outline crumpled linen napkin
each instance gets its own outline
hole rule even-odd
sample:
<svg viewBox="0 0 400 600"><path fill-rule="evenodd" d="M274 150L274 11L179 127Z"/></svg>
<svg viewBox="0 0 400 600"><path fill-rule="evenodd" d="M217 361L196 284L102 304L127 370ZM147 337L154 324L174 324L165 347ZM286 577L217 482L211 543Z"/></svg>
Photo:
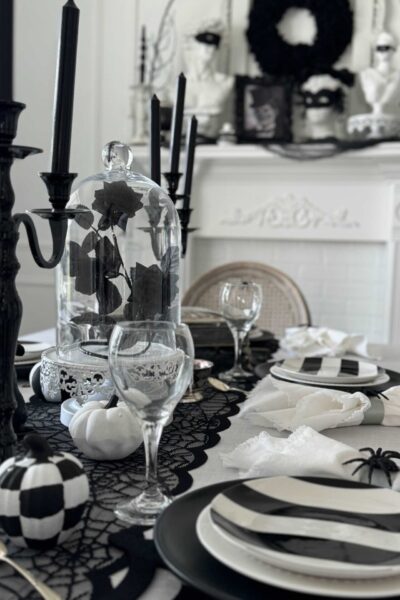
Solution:
<svg viewBox="0 0 400 600"><path fill-rule="evenodd" d="M353 354L365 357L369 357L367 346L368 342L365 336L356 334L350 334L337 330L320 327L294 327L286 329L285 336L280 343L280 347L289 355L316 357L328 356L335 357L342 356L346 354Z"/></svg>
<svg viewBox="0 0 400 600"><path fill-rule="evenodd" d="M278 476L276 475L329 477L368 482L368 467L361 468L353 477L352 472L361 463L352 463L348 465L343 465L345 461L357 458L369 458L369 453L362 453L347 445L329 438L307 426L300 427L287 438L281 438L275 437L263 431L258 435L242 443L231 452L220 455L225 467L237 469L241 478ZM372 483L378 485L389 487L383 472L374 470ZM392 489L400 490L400 473L392 475Z"/></svg>
<svg viewBox="0 0 400 600"><path fill-rule="evenodd" d="M400 426L400 386L395 386L385 391L383 396L374 396L368 397L362 392L349 393L337 390L327 389L295 384L278 380L268 375L256 385L241 408L240 415L257 425L274 428L280 431L286 430L293 431L302 425L307 425L318 431L336 427L378 424L388 426Z"/></svg>

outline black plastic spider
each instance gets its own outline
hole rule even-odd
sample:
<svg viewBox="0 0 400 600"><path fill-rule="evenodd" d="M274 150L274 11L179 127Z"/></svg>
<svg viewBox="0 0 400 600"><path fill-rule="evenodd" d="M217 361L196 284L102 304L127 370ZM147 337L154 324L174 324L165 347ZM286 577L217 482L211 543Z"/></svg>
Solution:
<svg viewBox="0 0 400 600"><path fill-rule="evenodd" d="M400 453L395 451L387 450L382 452L382 448L378 448L376 452L370 447L360 448L360 452L368 451L372 455L368 458L355 458L342 463L344 465L356 462L362 463L353 471L352 475L355 475L362 467L367 466L369 467L368 476L368 483L371 484L373 470L378 469L384 472L390 487L392 484L391 477L391 473L399 471L399 466L391 459L395 458L400 459Z"/></svg>

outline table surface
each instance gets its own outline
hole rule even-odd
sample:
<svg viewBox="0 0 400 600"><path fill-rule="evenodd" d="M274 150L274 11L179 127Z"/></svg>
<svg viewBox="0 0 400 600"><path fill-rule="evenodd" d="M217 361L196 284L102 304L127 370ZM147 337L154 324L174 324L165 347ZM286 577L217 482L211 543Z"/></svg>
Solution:
<svg viewBox="0 0 400 600"><path fill-rule="evenodd" d="M240 443L260 433L263 428L251 424L246 420L237 415L231 418L231 427L220 433L221 441L213 448L207 450L208 460L200 467L191 471L193 482L191 490L215 483L237 478L237 471L223 467L219 454L231 451ZM400 439L398 428L378 426L361 426L357 427L346 427L324 431L324 435L352 446L358 448L368 445L369 446L400 451ZM400 370L400 347L377 345L371 345L369 349L370 355L374 357L374 361L386 368L398 371ZM45 340L51 343L55 332L49 331L27 336L26 339L37 339L41 341ZM164 593L146 593L146 600L166 600ZM22 390L25 398L28 399L31 392L30 388L24 386ZM287 437L288 433L279 433L273 429L268 431L275 436Z"/></svg>
<svg viewBox="0 0 400 600"><path fill-rule="evenodd" d="M220 453L228 453L242 442L258 434L266 428L253 425L238 415L231 418L231 427L221 434L221 441L216 447L208 451L208 461L201 467L191 472L194 482L192 489L200 488L206 485L235 478L238 473L234 470L223 467L220 457ZM345 427L323 431L324 435L358 449L365 446L378 447L400 451L400 439L398 427L368 426L359 426L357 427ZM388 369L400 372L400 346L385 346L376 344L369 347L370 356L374 357L374 362ZM277 437L288 437L287 431L280 433L273 429L269 429L268 432Z"/></svg>

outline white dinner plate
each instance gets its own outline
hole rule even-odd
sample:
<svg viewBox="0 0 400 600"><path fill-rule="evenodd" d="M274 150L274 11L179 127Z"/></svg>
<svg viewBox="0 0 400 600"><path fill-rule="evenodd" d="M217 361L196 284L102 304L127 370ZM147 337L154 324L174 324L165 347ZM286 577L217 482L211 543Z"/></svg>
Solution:
<svg viewBox="0 0 400 600"><path fill-rule="evenodd" d="M319 383L362 383L374 380L382 370L372 363L351 359L343 358L325 357L321 358L315 357L302 357L300 358L292 358L286 359L276 364L275 367L278 375L285 376L293 376L301 380Z"/></svg>
<svg viewBox="0 0 400 600"><path fill-rule="evenodd" d="M390 377L384 369L379 368L377 377L370 381L366 382L349 383L342 381L338 382L338 381L330 383L321 381L317 382L299 378L295 375L291 376L292 375L283 374L274 364L269 371L272 377L286 381L303 385L318 387L341 388L352 388L356 389L365 388L374 388L385 384L390 381Z"/></svg>
<svg viewBox="0 0 400 600"><path fill-rule="evenodd" d="M43 351L47 350L51 345L47 343L37 342L24 342L23 340L19 342L23 347L25 351L24 355L19 356L15 356L15 363L22 365L28 365L40 361L41 357Z"/></svg>
<svg viewBox="0 0 400 600"><path fill-rule="evenodd" d="M197 521L196 530L199 539L204 548L216 559L226 566L239 573L260 582L295 592L330 597L355 598L381 598L398 596L400 588L400 575L379 579L357 580L331 579L300 574L278 568L251 554L244 549L232 544L219 534L211 519L210 512L207 506L201 513Z"/></svg>
<svg viewBox="0 0 400 600"><path fill-rule="evenodd" d="M387 577L400 574L400 495L391 490L369 486L356 482L324 478L301 478L280 476L251 480L234 486L217 495L210 504L210 512L212 521L231 543L241 546L273 565L303 574L346 579Z"/></svg>

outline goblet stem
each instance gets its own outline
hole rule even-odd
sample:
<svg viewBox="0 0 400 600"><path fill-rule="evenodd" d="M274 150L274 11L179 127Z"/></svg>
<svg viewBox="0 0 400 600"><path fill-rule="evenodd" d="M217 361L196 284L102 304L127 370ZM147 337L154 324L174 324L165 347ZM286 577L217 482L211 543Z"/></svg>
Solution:
<svg viewBox="0 0 400 600"><path fill-rule="evenodd" d="M158 480L158 449L164 425L163 423L146 421L143 421L142 428L145 452L146 468L146 489L144 493L149 499L153 499L159 496L161 492Z"/></svg>
<svg viewBox="0 0 400 600"><path fill-rule="evenodd" d="M243 344L247 334L247 331L242 330L232 326L231 329L234 341L234 362L233 371L242 370L242 358Z"/></svg>

